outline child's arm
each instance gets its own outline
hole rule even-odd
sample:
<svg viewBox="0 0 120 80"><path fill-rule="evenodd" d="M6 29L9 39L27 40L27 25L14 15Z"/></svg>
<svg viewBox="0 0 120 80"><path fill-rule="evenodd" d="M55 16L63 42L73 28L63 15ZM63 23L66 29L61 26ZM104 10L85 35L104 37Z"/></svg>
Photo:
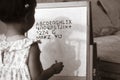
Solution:
<svg viewBox="0 0 120 80"><path fill-rule="evenodd" d="M28 65L30 72L32 80L46 80L53 76L55 74L57 74L61 72L63 68L63 66L62 62L59 62L54 64L49 68L47 70L43 70L40 60L40 51L37 43L35 43L31 46L30 51L30 53L28 63Z"/></svg>
<svg viewBox="0 0 120 80"><path fill-rule="evenodd" d="M42 74L43 69L39 58L40 54L40 51L37 43L33 43L31 46L29 55L28 64L29 69L32 80L37 80L37 79L40 74L41 72Z"/></svg>

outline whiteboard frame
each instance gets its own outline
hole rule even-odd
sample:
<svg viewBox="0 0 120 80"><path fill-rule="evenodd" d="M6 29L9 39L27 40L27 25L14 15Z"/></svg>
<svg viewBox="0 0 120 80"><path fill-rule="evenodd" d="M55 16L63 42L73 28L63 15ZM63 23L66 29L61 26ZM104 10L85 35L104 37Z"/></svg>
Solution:
<svg viewBox="0 0 120 80"><path fill-rule="evenodd" d="M92 69L93 65L92 60L93 62L92 58L93 60L92 54L93 56L93 52L91 53L92 48L91 50L90 45L90 1L86 1L88 0L84 1L80 1L68 2L63 2L49 3L37 3L36 9L44 9L59 8L65 8L69 7L67 8L74 7L87 7L87 57L86 55L87 59L86 62L87 60L86 65L87 63L86 69L87 67L86 72L87 70L86 75L86 80L92 80L92 72L93 74Z"/></svg>

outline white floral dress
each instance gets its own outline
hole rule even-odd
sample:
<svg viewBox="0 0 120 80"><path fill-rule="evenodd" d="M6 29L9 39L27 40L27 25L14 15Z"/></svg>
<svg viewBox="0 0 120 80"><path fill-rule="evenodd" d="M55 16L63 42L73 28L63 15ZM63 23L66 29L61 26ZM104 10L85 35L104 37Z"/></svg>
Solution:
<svg viewBox="0 0 120 80"><path fill-rule="evenodd" d="M1 36L0 39L0 80L31 80L31 79L28 67L27 62L29 56L29 52L30 46L33 42L33 40L27 38L19 40L13 41L8 42L8 41L5 40L4 36Z"/></svg>

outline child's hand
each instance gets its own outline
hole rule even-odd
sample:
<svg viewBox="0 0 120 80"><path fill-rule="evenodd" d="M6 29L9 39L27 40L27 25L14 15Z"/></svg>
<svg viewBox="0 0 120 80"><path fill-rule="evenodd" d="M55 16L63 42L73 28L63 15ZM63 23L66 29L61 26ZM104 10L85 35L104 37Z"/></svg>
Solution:
<svg viewBox="0 0 120 80"><path fill-rule="evenodd" d="M51 66L52 70L53 68L54 74L58 74L62 71L64 66L62 62L57 62L56 60L56 63Z"/></svg>

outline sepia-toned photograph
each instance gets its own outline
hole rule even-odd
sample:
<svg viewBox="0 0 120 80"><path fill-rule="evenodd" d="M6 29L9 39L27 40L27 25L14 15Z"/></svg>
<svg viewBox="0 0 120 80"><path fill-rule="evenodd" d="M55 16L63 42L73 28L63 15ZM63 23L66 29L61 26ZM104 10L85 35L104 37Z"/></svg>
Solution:
<svg viewBox="0 0 120 80"><path fill-rule="evenodd" d="M120 22L120 0L0 0L0 80L120 80Z"/></svg>

